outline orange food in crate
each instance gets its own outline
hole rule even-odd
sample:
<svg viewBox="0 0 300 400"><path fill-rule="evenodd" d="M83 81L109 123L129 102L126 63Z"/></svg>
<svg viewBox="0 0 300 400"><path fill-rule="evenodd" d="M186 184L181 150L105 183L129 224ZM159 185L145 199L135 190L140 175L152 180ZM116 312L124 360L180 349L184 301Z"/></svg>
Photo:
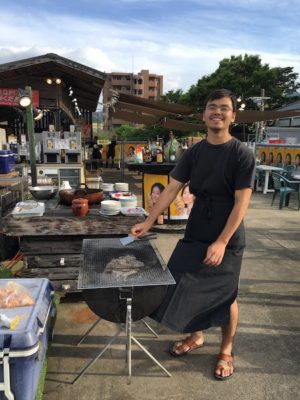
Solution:
<svg viewBox="0 0 300 400"><path fill-rule="evenodd" d="M5 286L0 288L0 308L10 308L24 306L30 306L34 304L34 300L28 292L26 288L19 284L14 282L8 282Z"/></svg>

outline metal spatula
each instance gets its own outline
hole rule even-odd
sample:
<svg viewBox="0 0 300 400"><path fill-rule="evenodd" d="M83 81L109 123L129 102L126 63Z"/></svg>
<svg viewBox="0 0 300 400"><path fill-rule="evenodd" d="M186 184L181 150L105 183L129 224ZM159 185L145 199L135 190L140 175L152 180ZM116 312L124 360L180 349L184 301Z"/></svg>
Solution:
<svg viewBox="0 0 300 400"><path fill-rule="evenodd" d="M141 241L145 240L154 239L158 236L154 233L150 233L138 238L132 235L127 235L129 236L120 239L120 241L123 246L127 246L128 245L134 241L137 240Z"/></svg>

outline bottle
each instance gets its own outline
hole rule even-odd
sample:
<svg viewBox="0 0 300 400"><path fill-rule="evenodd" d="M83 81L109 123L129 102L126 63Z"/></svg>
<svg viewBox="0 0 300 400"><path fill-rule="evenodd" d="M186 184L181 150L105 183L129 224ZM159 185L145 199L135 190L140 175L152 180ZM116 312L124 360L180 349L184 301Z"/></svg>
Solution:
<svg viewBox="0 0 300 400"><path fill-rule="evenodd" d="M173 138L170 142L169 149L169 161L172 163L176 162L176 152L174 144L174 140Z"/></svg>
<svg viewBox="0 0 300 400"><path fill-rule="evenodd" d="M160 141L157 142L156 151L156 162L158 163L162 163L163 161L163 151L162 146L160 142Z"/></svg>
<svg viewBox="0 0 300 400"><path fill-rule="evenodd" d="M159 215L157 219L157 224L159 225L163 225L164 223L164 215L162 214L163 215Z"/></svg>

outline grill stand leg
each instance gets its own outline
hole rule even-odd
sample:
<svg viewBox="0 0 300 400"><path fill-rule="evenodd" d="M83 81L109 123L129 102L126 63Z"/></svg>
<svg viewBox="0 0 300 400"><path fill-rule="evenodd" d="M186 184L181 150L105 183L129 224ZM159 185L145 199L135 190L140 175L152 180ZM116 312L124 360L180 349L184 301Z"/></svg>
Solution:
<svg viewBox="0 0 300 400"><path fill-rule="evenodd" d="M132 298L127 298L127 305L126 322L127 347L127 353L128 371L128 375L127 384L131 384L132 368L132 362L131 364L132 358L131 351L132 351L131 347L132 337L132 317L131 313L132 309Z"/></svg>
<svg viewBox="0 0 300 400"><path fill-rule="evenodd" d="M86 332L79 340L76 345L79 346L86 338L91 332L99 323L101 320L101 318L99 318ZM159 336L147 322L143 319L141 321L156 338L160 337Z"/></svg>
<svg viewBox="0 0 300 400"><path fill-rule="evenodd" d="M126 301L126 324L125 328L126 338L126 362L128 365L128 371L127 384L131 384L132 372L132 341L155 363L170 377L172 376L164 366L141 344L132 334L132 298L127 296ZM72 384L76 383L85 373L105 352L111 345L123 330L121 327L119 330L112 338L108 343L94 359L85 367L73 381ZM100 322L101 318L99 318L89 329L82 337L77 344L77 345L81 344L88 335L96 326ZM143 320L142 321L145 325L157 338L158 336L154 330Z"/></svg>
<svg viewBox="0 0 300 400"><path fill-rule="evenodd" d="M155 337L158 338L159 336L147 322L146 323L144 319L140 320L144 323L143 324L147 327L150 332L152 332Z"/></svg>
<svg viewBox="0 0 300 400"><path fill-rule="evenodd" d="M99 318L87 331L81 338L77 343L77 346L81 344L89 334L98 324L101 320L101 318Z"/></svg>
<svg viewBox="0 0 300 400"><path fill-rule="evenodd" d="M127 305L126 324L127 346L127 351L128 371L128 375L127 384L131 384L132 371L131 358L131 349L132 341L134 341L146 355L150 358L170 377L172 376L165 367L164 368L160 362L137 340L132 334L132 329L131 331L132 325L131 313L132 309L132 298L128 298L126 299ZM146 327L148 325L143 321L145 323Z"/></svg>
<svg viewBox="0 0 300 400"><path fill-rule="evenodd" d="M94 359L85 367L73 381L72 384L76 383L85 373L105 352L111 345L123 330L121 327L118 331L111 339L108 343Z"/></svg>

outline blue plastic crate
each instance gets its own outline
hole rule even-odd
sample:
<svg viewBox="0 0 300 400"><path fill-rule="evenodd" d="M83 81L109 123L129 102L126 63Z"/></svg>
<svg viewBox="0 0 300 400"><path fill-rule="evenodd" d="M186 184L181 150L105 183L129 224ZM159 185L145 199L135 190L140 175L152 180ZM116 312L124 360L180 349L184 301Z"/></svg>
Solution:
<svg viewBox="0 0 300 400"><path fill-rule="evenodd" d="M35 300L35 304L32 306L9 308L0 308L0 313L4 314L9 317L20 316L20 322L14 330L6 328L0 328L0 399L17 400L34 400L40 375L48 345L48 341L51 330L50 319L53 303L53 289L48 279L34 279L16 279L15 282L26 287ZM4 287L10 279L0 279L0 287Z"/></svg>

